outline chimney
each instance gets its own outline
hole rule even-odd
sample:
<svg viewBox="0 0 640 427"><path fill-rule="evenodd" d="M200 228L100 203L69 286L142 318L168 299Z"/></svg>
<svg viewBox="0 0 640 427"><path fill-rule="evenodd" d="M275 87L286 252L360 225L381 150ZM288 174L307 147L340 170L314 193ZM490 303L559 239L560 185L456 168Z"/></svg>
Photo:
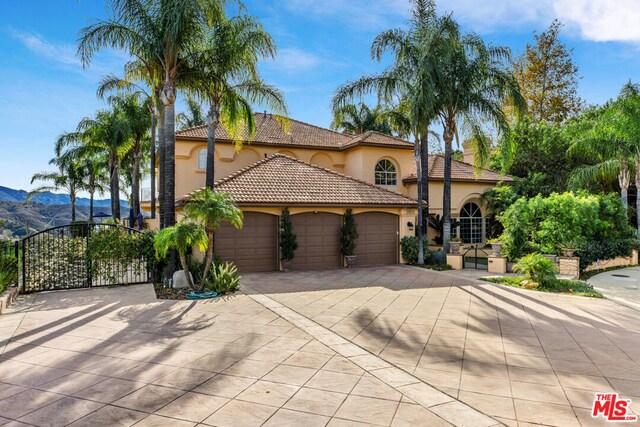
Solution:
<svg viewBox="0 0 640 427"><path fill-rule="evenodd" d="M474 154L475 156L474 150L472 147L471 141L467 140L462 143L463 153L463 159L464 163L470 164L473 165L474 163Z"/></svg>

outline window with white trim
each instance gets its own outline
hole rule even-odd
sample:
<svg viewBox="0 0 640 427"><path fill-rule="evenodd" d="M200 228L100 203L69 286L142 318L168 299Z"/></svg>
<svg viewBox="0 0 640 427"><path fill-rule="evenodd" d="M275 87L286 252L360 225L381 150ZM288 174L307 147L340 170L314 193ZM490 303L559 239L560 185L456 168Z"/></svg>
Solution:
<svg viewBox="0 0 640 427"><path fill-rule="evenodd" d="M383 186L393 186L397 185L397 170L395 164L390 160L386 159L382 159L376 164L375 171L375 184Z"/></svg>
<svg viewBox="0 0 640 427"><path fill-rule="evenodd" d="M467 244L471 244L482 243L483 239L483 221L482 212L479 206L475 203L469 202L462 207L459 218L460 225L459 226L459 236L462 241Z"/></svg>
<svg viewBox="0 0 640 427"><path fill-rule="evenodd" d="M208 149L204 148L199 151L198 156L198 168L201 169L206 169L207 157L207 150Z"/></svg>

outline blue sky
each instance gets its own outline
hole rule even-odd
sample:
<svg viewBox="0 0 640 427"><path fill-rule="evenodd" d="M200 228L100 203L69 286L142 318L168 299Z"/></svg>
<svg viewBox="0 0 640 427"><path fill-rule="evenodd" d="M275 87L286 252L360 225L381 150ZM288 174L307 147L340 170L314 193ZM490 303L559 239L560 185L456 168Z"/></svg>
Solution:
<svg viewBox="0 0 640 427"><path fill-rule="evenodd" d="M0 52L3 59L0 69L0 148L0 185L25 189L31 188L30 177L34 172L46 169L53 154L52 145L59 133L72 130L81 118L104 106L94 95L99 78L108 73L120 74L127 56L120 52L108 51L98 55L89 69L83 70L75 54L77 32L93 18L106 16L105 3L99 0L23 0L4 3L0 20ZM376 34L385 29L404 25L408 16L408 0L245 0L249 13L257 15L279 45L277 61L260 64L265 80L280 87L285 93L292 118L327 127L331 121L330 102L334 89L346 81L380 69L382 65L373 63L369 56L370 43ZM640 82L640 0L523 0L516 2L505 0L450 0L441 4L462 23L465 29L478 32L489 42L509 46L517 53L530 41L534 30L541 31L556 17L566 24L562 38L573 49L582 77L579 93L588 103L601 103L616 95L622 84L630 79Z"/></svg>

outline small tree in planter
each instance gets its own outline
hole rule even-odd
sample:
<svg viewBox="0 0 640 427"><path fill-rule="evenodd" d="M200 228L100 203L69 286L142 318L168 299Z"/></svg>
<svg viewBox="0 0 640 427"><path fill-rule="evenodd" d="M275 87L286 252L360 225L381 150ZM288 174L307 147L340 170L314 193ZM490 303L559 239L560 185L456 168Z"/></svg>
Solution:
<svg viewBox="0 0 640 427"><path fill-rule="evenodd" d="M344 221L340 237L340 247L341 253L344 257L348 268L351 267L355 264L356 258L354 254L356 246L356 241L359 236L353 214L351 209L348 209L344 216Z"/></svg>
<svg viewBox="0 0 640 427"><path fill-rule="evenodd" d="M288 208L284 208L280 220L280 255L282 266L284 271L289 271L291 267L291 262L295 255L295 251L298 247L296 234L292 230L290 215Z"/></svg>
<svg viewBox="0 0 640 427"><path fill-rule="evenodd" d="M191 222L182 221L174 226L163 229L158 232L155 238L154 247L156 251L156 255L160 258L166 257L171 249L176 249L183 269L183 273L177 272L174 275L174 286L177 277L183 274L189 289L194 289L194 284L189 269L187 261L187 253L190 248L197 246L202 251L206 250L208 246L208 238L205 229L199 224Z"/></svg>

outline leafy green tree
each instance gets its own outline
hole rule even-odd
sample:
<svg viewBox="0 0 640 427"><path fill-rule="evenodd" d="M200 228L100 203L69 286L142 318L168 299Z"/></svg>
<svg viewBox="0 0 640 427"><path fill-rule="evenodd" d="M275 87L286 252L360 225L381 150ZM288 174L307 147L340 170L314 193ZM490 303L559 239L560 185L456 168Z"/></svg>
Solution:
<svg viewBox="0 0 640 427"><path fill-rule="evenodd" d="M76 200L78 192L82 189L84 177L79 164L75 159L67 157L55 157L48 163L57 166L58 171L48 171L36 173L32 176L31 183L38 181L50 182L50 184L40 186L30 191L27 195L27 200L38 194L49 191L58 191L63 190L69 195L71 207L72 222L76 220Z"/></svg>
<svg viewBox="0 0 640 427"><path fill-rule="evenodd" d="M250 139L255 131L255 118L252 105L259 104L267 106L281 114L286 114L287 110L283 94L276 88L263 82L259 74L257 63L261 58L275 58L276 44L255 17L247 16L237 16L230 19L214 22L207 30L205 41L191 57L191 65L194 70L192 90L209 104L207 120L208 126L206 175L206 186L213 189L215 181L215 132L220 123L236 142L238 150L243 139Z"/></svg>
<svg viewBox="0 0 640 427"><path fill-rule="evenodd" d="M204 264L203 278L207 278L209 271L214 259L214 239L215 231L222 223L227 222L231 223L235 228L242 228L243 222L243 213L237 206L229 194L222 192L216 192L206 187L197 191L190 196L184 208L187 217L201 222L205 229L209 242Z"/></svg>
<svg viewBox="0 0 640 427"><path fill-rule="evenodd" d="M527 44L525 51L512 62L512 68L528 106L528 111L536 121L545 121L553 123L560 123L578 114L583 107L584 102L577 94L579 75L579 70L572 58L573 50L566 47L559 38L562 25L558 20L554 20L545 32L534 34L535 44Z"/></svg>
<svg viewBox="0 0 640 427"><path fill-rule="evenodd" d="M203 113L201 104L190 94L188 94L185 100L186 107L186 111L177 114L176 118L178 126L181 130L201 126L206 124L206 118L204 113Z"/></svg>
<svg viewBox="0 0 640 427"><path fill-rule="evenodd" d="M205 38L206 29L210 23L225 20L224 9L226 0L188 0L151 2L144 0L110 0L109 5L112 18L97 21L81 30L78 52L84 65L88 65L96 52L103 48L123 49L130 55L147 66L154 68L153 77L157 78L161 76L162 88L159 94L164 108L164 143L161 151L164 155L164 188L159 189L164 196L162 209L164 213L163 220L165 226L175 225L175 103L179 80L189 71L188 63L195 46Z"/></svg>
<svg viewBox="0 0 640 427"><path fill-rule="evenodd" d="M340 251L343 256L350 256L354 255L355 250L357 242L359 235L357 229L357 225L354 218L353 214L352 209L348 209L345 214L344 217L343 225L341 229L340 242Z"/></svg>
<svg viewBox="0 0 640 427"><path fill-rule="evenodd" d="M361 134L371 130L390 135L392 134L392 128L387 115L382 107L378 106L372 108L361 102L358 104L347 104L335 111L333 120L331 124L331 129L337 130L349 134Z"/></svg>
<svg viewBox="0 0 640 427"><path fill-rule="evenodd" d="M194 289L194 284L192 282L186 255L189 249L196 246L202 251L206 250L208 246L208 241L207 234L204 228L199 224L191 222L182 221L174 226L168 227L159 231L155 238L154 246L157 257L162 258L166 257L170 250L177 250L179 257L189 288Z"/></svg>
<svg viewBox="0 0 640 427"><path fill-rule="evenodd" d="M280 258L283 260L289 261L293 259L295 255L295 251L298 246L296 234L292 231L292 225L288 208L284 208L280 218Z"/></svg>

